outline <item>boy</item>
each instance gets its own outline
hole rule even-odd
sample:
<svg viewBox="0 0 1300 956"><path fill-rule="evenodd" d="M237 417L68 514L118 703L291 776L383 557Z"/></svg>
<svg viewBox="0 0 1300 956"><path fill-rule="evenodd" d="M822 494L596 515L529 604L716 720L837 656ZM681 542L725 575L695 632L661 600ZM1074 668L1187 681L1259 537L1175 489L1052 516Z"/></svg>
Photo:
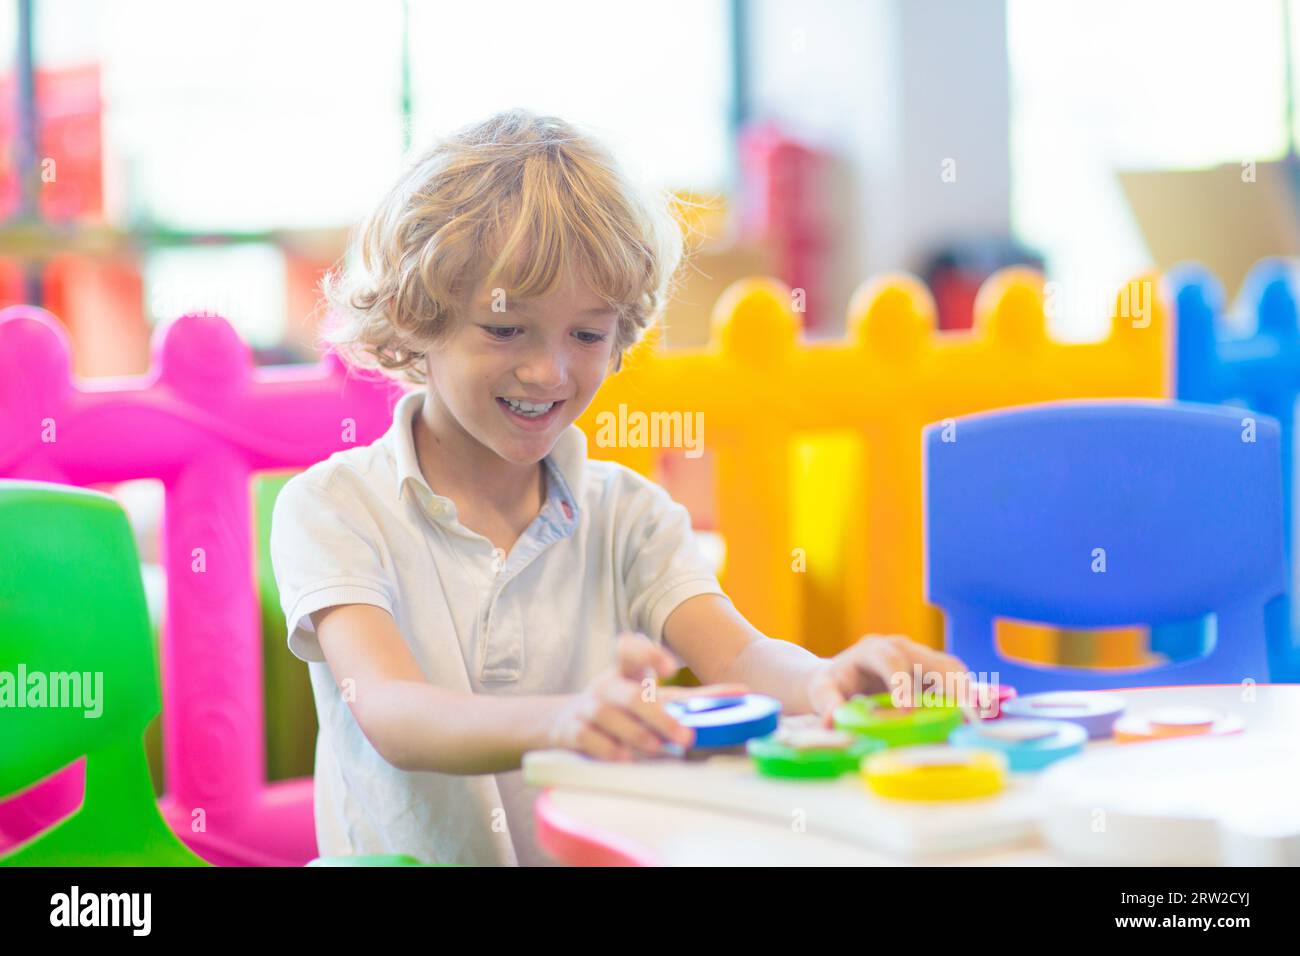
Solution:
<svg viewBox="0 0 1300 956"><path fill-rule="evenodd" d="M331 337L346 356L424 385L398 401L391 430L374 444L333 455L287 483L274 509L271 550L294 653L309 663L320 723L316 762L316 819L321 854L407 853L429 861L485 864L546 863L533 838L532 793L517 768L528 749L561 746L613 761L659 752L666 741L689 745L692 737L662 707L680 689L644 694L647 678L673 674L678 657L711 686L694 693L762 692L780 699L787 713L830 711L851 694L886 690L893 674L906 681L916 663L929 671L962 672L961 662L900 637L867 637L830 661L759 633L731 606L693 541L688 513L659 487L620 465L587 460L585 434L573 424L621 357L659 313L681 256L681 235L665 204L644 201L599 144L562 121L511 110L445 139L407 172L360 233L356 268L327 278L324 293L345 322Z"/></svg>

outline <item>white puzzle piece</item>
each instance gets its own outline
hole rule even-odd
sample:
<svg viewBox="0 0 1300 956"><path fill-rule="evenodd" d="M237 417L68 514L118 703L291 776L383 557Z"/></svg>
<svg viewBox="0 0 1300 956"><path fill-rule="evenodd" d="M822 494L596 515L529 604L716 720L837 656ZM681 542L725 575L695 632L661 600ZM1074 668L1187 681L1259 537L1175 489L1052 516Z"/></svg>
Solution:
<svg viewBox="0 0 1300 956"><path fill-rule="evenodd" d="M1236 861L1294 860L1300 852L1300 742L1290 735L1249 735L1183 738L1094 749L1045 770L1040 782L1044 804L1043 833L1050 846L1073 862L1112 865L1221 865Z"/></svg>

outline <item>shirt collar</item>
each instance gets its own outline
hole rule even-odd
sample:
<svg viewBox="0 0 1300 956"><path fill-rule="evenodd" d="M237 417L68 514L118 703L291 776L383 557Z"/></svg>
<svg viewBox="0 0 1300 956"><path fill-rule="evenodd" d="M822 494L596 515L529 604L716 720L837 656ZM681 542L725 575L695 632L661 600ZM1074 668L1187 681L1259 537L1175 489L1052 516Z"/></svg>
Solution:
<svg viewBox="0 0 1300 956"><path fill-rule="evenodd" d="M397 473L397 492L400 499L408 486L418 489L417 493L430 502L430 510L439 516L454 513L454 503L447 497L437 494L429 485L420 469L414 443L413 422L422 407L425 393L421 388L402 396L395 405L393 423L383 439L394 459ZM548 476L556 480L548 482L548 502L553 500L565 523L576 522L579 515L579 503L584 489L588 441L586 434L580 427L571 424L561 434L545 459Z"/></svg>

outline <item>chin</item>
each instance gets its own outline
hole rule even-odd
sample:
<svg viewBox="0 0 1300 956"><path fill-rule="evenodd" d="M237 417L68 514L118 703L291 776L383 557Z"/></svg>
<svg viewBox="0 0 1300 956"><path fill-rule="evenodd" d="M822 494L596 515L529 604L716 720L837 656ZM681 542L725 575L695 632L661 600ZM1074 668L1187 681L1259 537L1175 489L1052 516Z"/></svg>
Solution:
<svg viewBox="0 0 1300 956"><path fill-rule="evenodd" d="M493 443L488 446L502 458L514 464L525 465L536 463L549 454L556 441L557 435L543 434L527 437L513 437Z"/></svg>

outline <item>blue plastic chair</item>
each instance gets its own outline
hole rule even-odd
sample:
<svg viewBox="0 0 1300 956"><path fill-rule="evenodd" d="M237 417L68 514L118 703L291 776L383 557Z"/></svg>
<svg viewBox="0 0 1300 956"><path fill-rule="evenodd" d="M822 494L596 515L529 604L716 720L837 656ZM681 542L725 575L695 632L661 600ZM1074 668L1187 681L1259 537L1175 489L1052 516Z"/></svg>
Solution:
<svg viewBox="0 0 1300 956"><path fill-rule="evenodd" d="M1284 546L1288 564L1289 582L1293 582L1295 565L1292 526L1295 503L1293 447L1295 406L1300 393L1300 324L1297 319L1297 296L1293 283L1295 265L1283 259L1269 258L1256 263L1244 282L1241 298L1243 307L1256 318L1256 328L1250 336L1232 336L1224 324L1225 304L1222 286L1208 270L1198 264L1184 264L1168 272L1166 279L1169 297L1174 305L1176 326L1175 397L1183 401L1210 403L1237 402L1277 420L1281 429ZM1170 629L1153 629L1150 647L1177 660L1198 652L1196 638ZM1293 635L1300 631L1300 622L1294 620L1290 598L1278 612Z"/></svg>
<svg viewBox="0 0 1300 956"><path fill-rule="evenodd" d="M928 598L947 613L947 648L975 671L993 674L1022 693L1053 690L1278 680L1290 668L1294 654L1287 631L1273 627L1266 639L1266 605L1276 606L1286 586L1283 546L1279 428L1273 420L1255 416L1253 442L1242 419L1252 413L1224 407L1142 401L1090 401L1031 406L957 419L954 430L928 425L923 436ZM1186 622L1216 614L1218 633L1209 652L1195 659L1142 668L1097 670L1029 664L1003 658L994 646L994 622L999 617L1088 629Z"/></svg>

